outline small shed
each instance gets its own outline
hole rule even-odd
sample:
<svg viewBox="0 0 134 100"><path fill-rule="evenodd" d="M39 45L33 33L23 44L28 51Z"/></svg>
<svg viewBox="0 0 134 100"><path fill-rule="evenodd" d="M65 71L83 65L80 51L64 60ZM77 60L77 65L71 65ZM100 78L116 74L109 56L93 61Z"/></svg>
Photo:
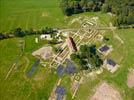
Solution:
<svg viewBox="0 0 134 100"><path fill-rule="evenodd" d="M40 34L40 39L44 40L44 39L48 40L52 40L51 34L42 34L41 36Z"/></svg>
<svg viewBox="0 0 134 100"><path fill-rule="evenodd" d="M65 71L64 66L60 65L59 65L57 69L57 72L58 76L63 76L63 75Z"/></svg>
<svg viewBox="0 0 134 100"><path fill-rule="evenodd" d="M75 74L77 71L77 69L75 65L70 59L66 59L66 64L67 62L65 70L67 74Z"/></svg>
<svg viewBox="0 0 134 100"><path fill-rule="evenodd" d="M114 60L110 59L106 59L104 62L104 67L110 71L112 73L113 73L117 70L119 66Z"/></svg>
<svg viewBox="0 0 134 100"><path fill-rule="evenodd" d="M75 43L72 37L67 37L66 42L71 53L72 52L76 52L77 50L76 44Z"/></svg>
<svg viewBox="0 0 134 100"><path fill-rule="evenodd" d="M57 86L56 90L55 91L56 94L65 95L65 91L66 92L64 87L60 86Z"/></svg>
<svg viewBox="0 0 134 100"><path fill-rule="evenodd" d="M105 44L106 45L102 45L98 50L100 53L106 56L107 55L112 51L112 46L109 46Z"/></svg>
<svg viewBox="0 0 134 100"><path fill-rule="evenodd" d="M57 95L57 100L63 100L63 96L64 96L66 92L65 88L61 86L57 86L55 92Z"/></svg>

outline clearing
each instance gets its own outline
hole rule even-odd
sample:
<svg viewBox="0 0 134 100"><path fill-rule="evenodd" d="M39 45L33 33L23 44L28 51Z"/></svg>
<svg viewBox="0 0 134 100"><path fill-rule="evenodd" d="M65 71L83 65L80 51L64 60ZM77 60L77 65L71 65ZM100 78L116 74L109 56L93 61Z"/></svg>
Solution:
<svg viewBox="0 0 134 100"><path fill-rule="evenodd" d="M133 88L134 86L134 69L131 69L128 75L127 80L127 84L129 88Z"/></svg>
<svg viewBox="0 0 134 100"><path fill-rule="evenodd" d="M45 46L33 52L32 55L43 59L46 60L52 57L53 55L52 47L50 46Z"/></svg>
<svg viewBox="0 0 134 100"><path fill-rule="evenodd" d="M114 88L112 87L114 86L111 86L105 82L101 84L96 90L95 94L94 94L92 98L91 96L91 100L122 100L120 93Z"/></svg>

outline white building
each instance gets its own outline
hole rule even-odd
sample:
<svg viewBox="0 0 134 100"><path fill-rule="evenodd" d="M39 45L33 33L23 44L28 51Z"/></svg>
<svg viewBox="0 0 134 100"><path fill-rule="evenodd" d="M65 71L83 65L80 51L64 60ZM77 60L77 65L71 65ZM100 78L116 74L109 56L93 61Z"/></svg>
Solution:
<svg viewBox="0 0 134 100"><path fill-rule="evenodd" d="M65 37L68 37L69 35L69 33L68 32L64 32L61 34Z"/></svg>
<svg viewBox="0 0 134 100"><path fill-rule="evenodd" d="M39 42L38 38L35 38L35 43L38 43Z"/></svg>
<svg viewBox="0 0 134 100"><path fill-rule="evenodd" d="M48 40L52 40L52 38L50 34L42 34L41 36L40 34L40 39L44 40L44 39Z"/></svg>

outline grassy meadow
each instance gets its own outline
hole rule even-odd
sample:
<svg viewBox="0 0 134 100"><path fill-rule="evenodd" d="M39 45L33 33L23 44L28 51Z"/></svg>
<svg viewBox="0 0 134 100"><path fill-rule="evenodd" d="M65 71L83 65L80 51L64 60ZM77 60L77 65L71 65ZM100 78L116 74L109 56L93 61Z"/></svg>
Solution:
<svg viewBox="0 0 134 100"><path fill-rule="evenodd" d="M35 44L35 37L38 37L36 36L30 36L22 38L17 38L0 41L0 60L1 58L0 65L0 95L1 95L0 99L3 100L11 100L10 97L13 100L35 100L44 98L46 100L49 96L57 79L57 75L54 75L54 72L47 68L45 68L41 66L40 65L32 78L28 78L26 75L36 60L31 54L33 51L39 48L47 43L46 41L43 41L38 44ZM20 53L21 52L19 43L21 40L25 40L25 47L24 54L21 58L19 57ZM15 67L11 72L9 75L9 76L5 81L5 78L8 72L16 60L18 60L18 61Z"/></svg>
<svg viewBox="0 0 134 100"><path fill-rule="evenodd" d="M61 11L61 9L59 7L59 0L25 0L0 0L0 22L1 26L0 27L0 31L6 31L11 30L17 27L22 27L23 29L27 29L31 28L36 29L48 26L55 27L63 27L63 26L65 22L64 18L65 19L66 18Z"/></svg>
<svg viewBox="0 0 134 100"><path fill-rule="evenodd" d="M97 13L98 14L91 12L93 13L85 13L71 16L71 17L64 16L59 6L59 2L60 0L24 0L0 0L0 32L6 32L18 27L20 27L23 29L31 29L29 28L38 29L43 28L47 26L50 27L66 28L70 26L68 26L68 21L69 21L73 18L80 16L99 16L99 17L103 23L107 23L110 17L109 16L105 14Z"/></svg>

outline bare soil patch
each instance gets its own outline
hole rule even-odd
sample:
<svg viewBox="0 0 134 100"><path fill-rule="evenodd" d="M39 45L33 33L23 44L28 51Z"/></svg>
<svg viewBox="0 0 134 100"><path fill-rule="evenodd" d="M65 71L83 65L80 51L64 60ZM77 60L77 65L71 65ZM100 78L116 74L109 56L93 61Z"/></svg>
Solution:
<svg viewBox="0 0 134 100"><path fill-rule="evenodd" d="M134 69L131 69L128 75L127 80L127 84L129 88L134 88Z"/></svg>
<svg viewBox="0 0 134 100"><path fill-rule="evenodd" d="M52 47L50 46L45 46L37 50L32 53L33 56L41 57L42 59L46 60L52 57L53 56Z"/></svg>
<svg viewBox="0 0 134 100"><path fill-rule="evenodd" d="M90 100L122 100L120 93L112 86L110 85L105 82L103 82L96 90L95 94L92 96Z"/></svg>

